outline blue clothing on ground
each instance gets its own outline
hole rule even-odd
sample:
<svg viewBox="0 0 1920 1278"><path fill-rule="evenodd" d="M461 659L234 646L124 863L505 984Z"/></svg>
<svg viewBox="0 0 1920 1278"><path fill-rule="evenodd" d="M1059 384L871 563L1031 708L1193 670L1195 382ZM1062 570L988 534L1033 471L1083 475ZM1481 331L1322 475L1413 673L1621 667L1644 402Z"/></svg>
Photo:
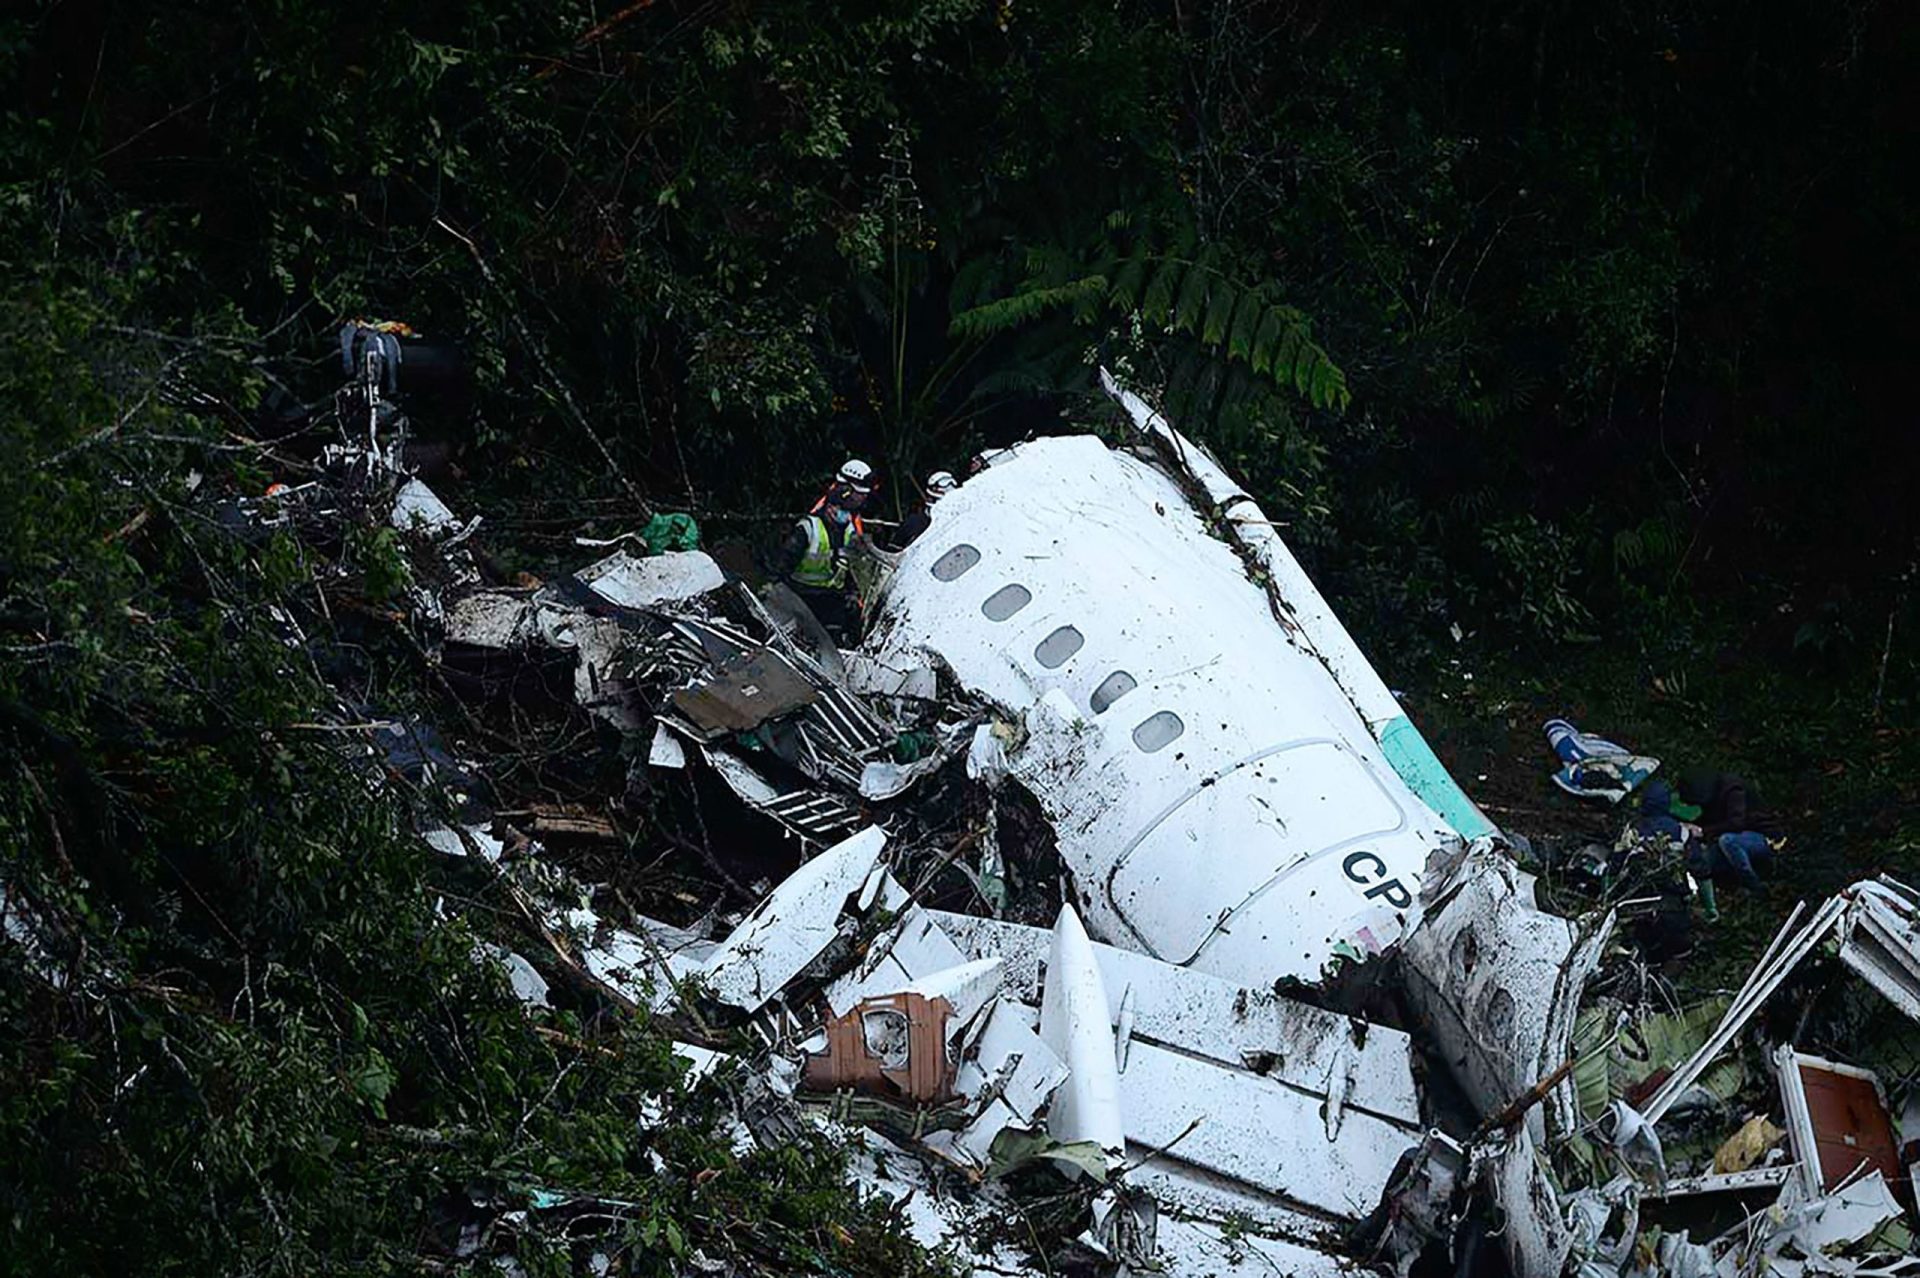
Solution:
<svg viewBox="0 0 1920 1278"><path fill-rule="evenodd" d="M1688 858L1689 867L1697 877L1710 879L1730 873L1747 889L1758 891L1762 885L1761 873L1773 869L1776 853L1764 834L1753 831L1740 831L1720 835L1717 840L1695 842Z"/></svg>

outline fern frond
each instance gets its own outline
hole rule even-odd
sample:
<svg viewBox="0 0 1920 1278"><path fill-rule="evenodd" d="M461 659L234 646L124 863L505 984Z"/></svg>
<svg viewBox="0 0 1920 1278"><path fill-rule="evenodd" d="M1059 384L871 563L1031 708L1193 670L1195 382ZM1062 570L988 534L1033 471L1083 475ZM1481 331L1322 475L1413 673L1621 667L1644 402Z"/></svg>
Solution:
<svg viewBox="0 0 1920 1278"><path fill-rule="evenodd" d="M1146 289L1140 308L1143 315L1151 324L1161 327L1171 326L1175 293L1182 280L1183 265L1178 259L1166 257L1161 259Z"/></svg>
<svg viewBox="0 0 1920 1278"><path fill-rule="evenodd" d="M1254 335L1261 322L1265 308L1259 290L1250 289L1243 292L1228 332L1227 345L1229 358L1248 363L1253 344Z"/></svg>
<svg viewBox="0 0 1920 1278"><path fill-rule="evenodd" d="M1171 327L1193 332L1203 321L1209 280L1207 271L1189 267L1181 284L1171 321Z"/></svg>
<svg viewBox="0 0 1920 1278"><path fill-rule="evenodd" d="M1191 397L1209 413L1216 399L1254 395L1244 384L1248 375L1265 378L1323 408L1342 408L1351 400L1344 374L1312 337L1310 319L1295 307L1274 303L1266 286L1241 287L1222 266L1220 251L1213 244L1198 245L1190 227L1177 232L1171 250L1160 251L1126 220L1107 220L1118 240L1101 235L1076 256L1054 245L1032 246L1023 253L1028 279L1009 296L992 301L980 300L991 271L965 268L956 275L951 333L958 338L989 338L1051 315L1084 327L1096 324L1103 310L1139 315L1160 333L1184 335L1190 356L1169 372L1168 397Z"/></svg>
<svg viewBox="0 0 1920 1278"><path fill-rule="evenodd" d="M954 316L950 324L950 332L957 337L986 338L1015 329L1055 309L1078 306L1090 299L1097 302L1106 296L1110 285L1105 277L1096 275L1054 286L1030 289L996 301L973 307Z"/></svg>
<svg viewBox="0 0 1920 1278"><path fill-rule="evenodd" d="M1241 292L1223 278L1216 278L1209 283L1208 304L1202 330L1202 341L1209 346L1219 346L1225 339Z"/></svg>
<svg viewBox="0 0 1920 1278"><path fill-rule="evenodd" d="M1140 305L1140 293L1146 278L1148 258L1144 239L1114 272L1110 301L1118 309L1130 311Z"/></svg>

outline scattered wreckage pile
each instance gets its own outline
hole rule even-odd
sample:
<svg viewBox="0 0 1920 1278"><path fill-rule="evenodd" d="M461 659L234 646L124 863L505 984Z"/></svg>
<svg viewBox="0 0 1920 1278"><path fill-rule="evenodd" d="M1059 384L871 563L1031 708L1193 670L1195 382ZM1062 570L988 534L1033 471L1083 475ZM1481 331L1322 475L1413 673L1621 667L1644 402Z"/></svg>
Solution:
<svg viewBox="0 0 1920 1278"><path fill-rule="evenodd" d="M613 552L562 581L489 585L473 552L477 531L402 467L407 420L392 400L398 345L352 330L342 340L350 374L320 479L232 517L322 521L364 502L401 534L412 571L410 610L440 668L472 682L522 663L559 663L574 699L620 737L636 774L706 769L811 853L744 916L673 924L616 904L542 849L586 816L502 817L475 798L486 763L462 761L419 724L375 737L369 752L421 788L424 840L506 883L528 926L491 954L534 1006L561 980L671 1025L692 1077L734 1096L741 1144L777 1144L808 1123L846 1134L857 1191L887 1195L914 1236L981 1272L1350 1273L1354 1270L1697 1275L1918 1274L1910 1142L1920 1138L1920 1047L1873 1070L1801 1048L1850 1033L1842 1008L1877 999L1920 1032L1920 894L1891 881L1864 883L1790 920L1739 991L1684 1007L1602 908L1574 920L1543 912L1499 831L1459 791L1258 510L1204 452L1108 380L1137 433L1129 449L1078 436L1030 441L998 454L948 498L878 592L863 648L841 653L790 593L748 584L700 549ZM993 793L1025 793L1056 845L1058 881L1032 869L1031 837L1001 837ZM973 793L967 830L931 847L928 793ZM965 877L965 912L926 903L935 872ZM343 692L342 723L367 717Z"/></svg>

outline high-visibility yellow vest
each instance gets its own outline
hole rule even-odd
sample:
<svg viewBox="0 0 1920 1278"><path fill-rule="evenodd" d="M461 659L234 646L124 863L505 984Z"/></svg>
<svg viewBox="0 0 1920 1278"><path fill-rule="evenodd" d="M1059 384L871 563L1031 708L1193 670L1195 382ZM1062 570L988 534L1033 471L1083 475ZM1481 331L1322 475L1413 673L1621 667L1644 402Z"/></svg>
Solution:
<svg viewBox="0 0 1920 1278"><path fill-rule="evenodd" d="M791 575L795 585L811 589L826 590L841 590L846 583L847 567L845 558L835 553L826 519L818 515L811 515L805 520L809 537L808 547L800 562Z"/></svg>

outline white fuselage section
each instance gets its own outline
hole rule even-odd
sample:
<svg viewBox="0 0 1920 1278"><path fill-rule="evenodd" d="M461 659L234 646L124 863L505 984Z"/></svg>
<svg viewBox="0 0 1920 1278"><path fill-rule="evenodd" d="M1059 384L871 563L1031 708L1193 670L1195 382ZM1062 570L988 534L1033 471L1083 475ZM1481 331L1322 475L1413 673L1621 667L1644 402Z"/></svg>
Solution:
<svg viewBox="0 0 1920 1278"><path fill-rule="evenodd" d="M1397 941L1410 923L1428 853L1458 838L1390 767L1361 714L1322 661L1277 621L1267 593L1161 469L1088 435L1038 439L1007 451L936 506L931 528L903 554L884 595L866 651L896 669L932 661L1026 729L1026 741L1009 755L1012 774L1035 795L1052 824L1091 931L1112 943L1258 985L1284 977L1316 981L1338 955L1365 956Z"/></svg>

